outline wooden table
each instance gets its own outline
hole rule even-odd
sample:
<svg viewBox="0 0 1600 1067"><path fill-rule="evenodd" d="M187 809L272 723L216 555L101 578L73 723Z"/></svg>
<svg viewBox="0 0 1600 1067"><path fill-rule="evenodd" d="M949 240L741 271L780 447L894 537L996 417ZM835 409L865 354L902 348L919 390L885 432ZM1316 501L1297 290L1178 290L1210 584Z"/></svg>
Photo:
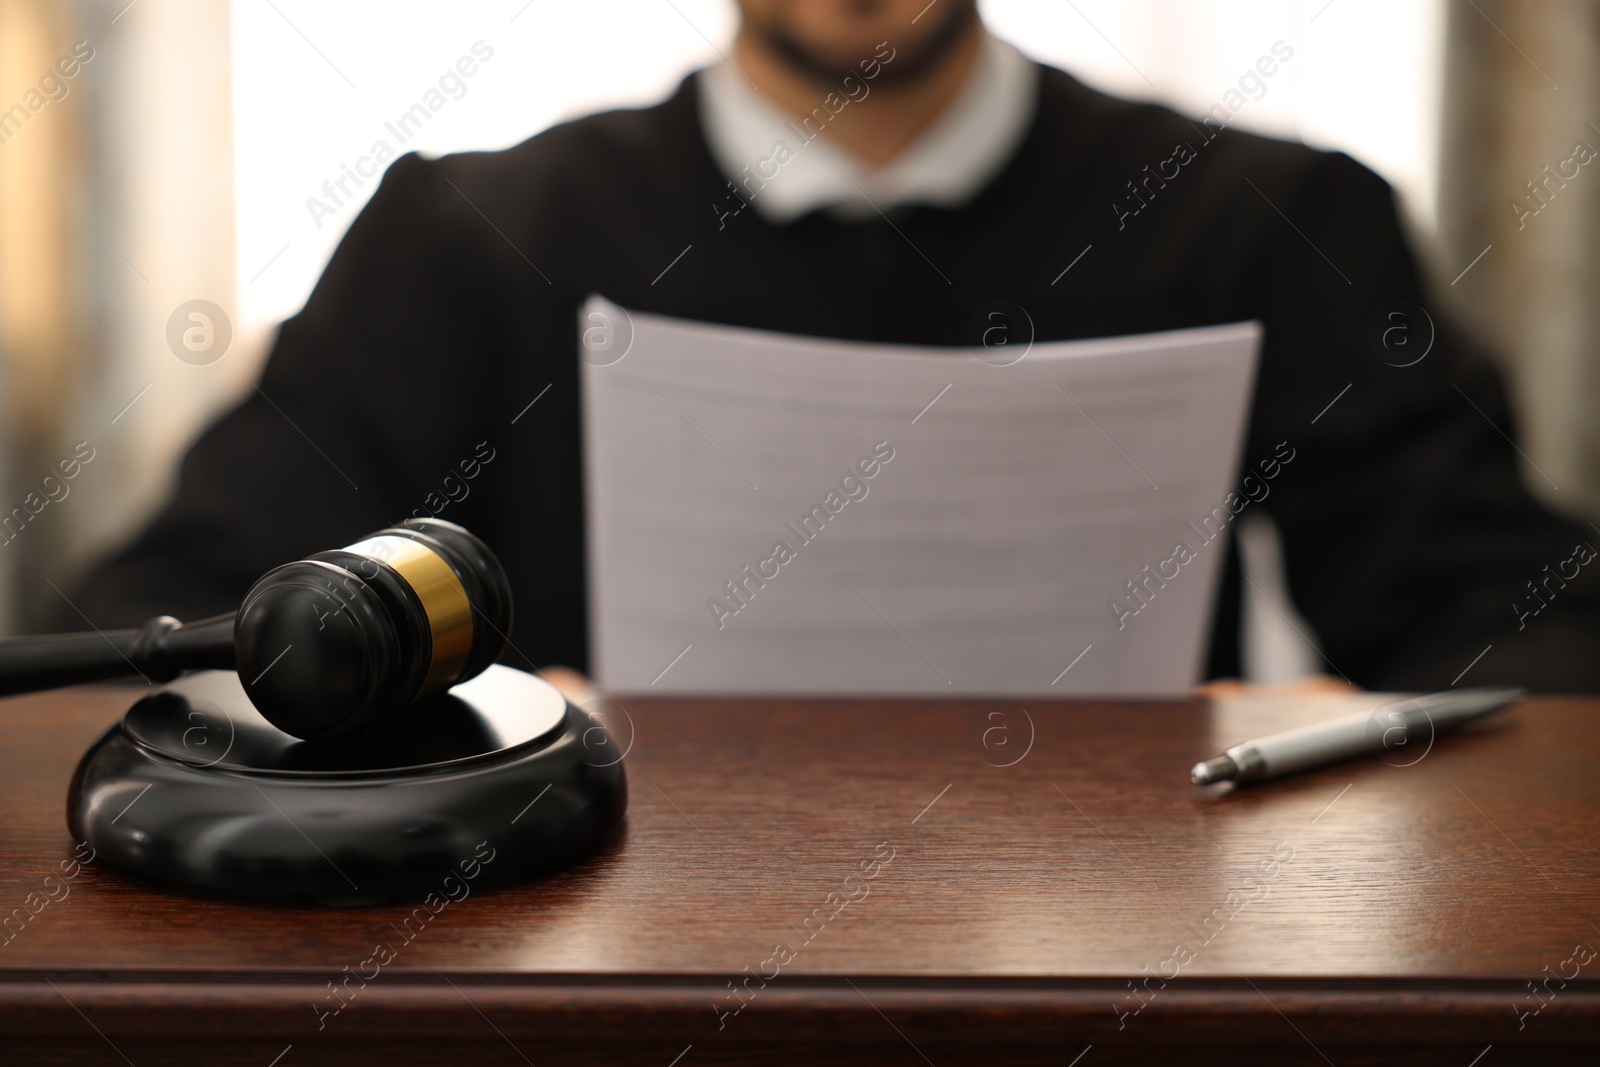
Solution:
<svg viewBox="0 0 1600 1067"><path fill-rule="evenodd" d="M632 724L630 819L618 840L574 869L532 885L475 892L403 939L404 905L345 910L245 903L154 887L92 862L63 882L59 864L72 856L62 802L79 753L132 699L130 688L85 688L0 702L9 739L0 752L0 914L13 917L0 946L0 1061L33 1064L545 1064L1038 1063L1092 1067L1114 1063L1595 1063L1600 1030L1600 892L1600 702L1535 699L1470 733L1440 740L1412 767L1355 762L1252 790L1194 789L1187 766L1253 734L1319 716L1316 710L1186 704L622 700ZM345 1000L328 984L377 970ZM31 915L25 905L52 874L51 901Z"/></svg>

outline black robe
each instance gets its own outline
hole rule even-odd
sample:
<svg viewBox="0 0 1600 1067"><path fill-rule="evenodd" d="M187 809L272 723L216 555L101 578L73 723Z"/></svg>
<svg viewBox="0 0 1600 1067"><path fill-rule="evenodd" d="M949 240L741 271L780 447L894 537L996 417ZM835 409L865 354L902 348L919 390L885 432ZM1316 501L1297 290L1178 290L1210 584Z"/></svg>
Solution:
<svg viewBox="0 0 1600 1067"><path fill-rule="evenodd" d="M1260 319L1265 343L1242 464L1253 469L1286 442L1295 454L1259 505L1281 528L1291 592L1333 669L1368 687L1444 688L1487 649L1460 684L1515 682L1553 690L1600 689L1600 579L1566 561L1600 531L1555 517L1532 499L1520 480L1504 390L1489 361L1430 304L1403 236L1390 187L1347 156L1192 122L1165 108L1114 99L1042 66L1036 117L1008 166L963 208L910 207L855 223L816 213L777 227L758 214L759 176L734 189L712 160L699 123L694 78L659 106L596 115L550 129L507 151L396 160L342 242L303 310L283 324L257 389L206 432L186 457L175 499L136 541L90 577L78 605L102 629L166 612L190 619L234 608L251 582L272 565L349 542L379 525L429 511L468 526L498 551L514 582L516 619L508 663L587 665L576 307L591 292L644 311L805 335L962 346L993 301L1025 309L1040 342ZM1231 550L1213 625L1211 674L1238 671L1240 576ZM1406 367L1430 329L1419 314L1386 319L1396 301L1428 308L1437 334L1425 359ZM1384 324L1411 330L1412 349L1372 343Z"/></svg>

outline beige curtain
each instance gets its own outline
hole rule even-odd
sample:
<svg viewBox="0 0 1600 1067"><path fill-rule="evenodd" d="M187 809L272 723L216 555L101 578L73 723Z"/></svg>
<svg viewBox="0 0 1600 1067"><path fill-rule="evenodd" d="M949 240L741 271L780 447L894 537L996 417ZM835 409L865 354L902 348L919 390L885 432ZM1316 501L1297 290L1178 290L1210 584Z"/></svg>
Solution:
<svg viewBox="0 0 1600 1067"><path fill-rule="evenodd" d="M34 562L49 551L52 541L13 516L17 507L31 517L29 494L38 492L65 434L68 405L82 371L81 316L71 314L83 265L67 198L81 200L85 93L78 91L84 73L71 55L72 43L81 38L77 6L52 0L0 0L0 495L0 517L14 520L0 530L0 634L21 620L19 605L33 596L35 584L22 579L38 569ZM66 55L73 77L63 77L56 65Z"/></svg>
<svg viewBox="0 0 1600 1067"><path fill-rule="evenodd" d="M180 356L169 333L176 313L181 331L189 322L183 309L201 299L220 311L215 330L233 332L236 302L230 24L230 4L214 0L93 0L94 20L103 39L94 108L91 177L94 225L105 235L80 230L96 257L94 279L83 279L100 300L101 317L91 356L93 368L76 400L72 426L98 450L89 484L65 531L61 571L71 582L84 565L122 542L165 502L182 452L216 411L248 389L260 361L233 337L229 349L214 362L190 363Z"/></svg>
<svg viewBox="0 0 1600 1067"><path fill-rule="evenodd" d="M1465 318L1505 359L1519 416L1522 445L1533 467L1524 471L1529 485L1552 504L1579 517L1600 519L1600 211L1600 0L1449 0L1439 184L1440 238L1445 264L1440 284Z"/></svg>
<svg viewBox="0 0 1600 1067"><path fill-rule="evenodd" d="M231 321L235 305L229 3L208 0L0 0L0 522L32 497L35 507L52 486L57 494L10 540L0 536L0 632L32 630L66 610L63 603L88 563L120 542L161 502L170 484L176 459L204 422L246 388L260 355L237 342L213 363L184 359L169 339L170 325L192 301L207 300ZM90 455L69 484L43 481L59 464ZM80 57L76 72L61 85L43 80L68 56Z"/></svg>

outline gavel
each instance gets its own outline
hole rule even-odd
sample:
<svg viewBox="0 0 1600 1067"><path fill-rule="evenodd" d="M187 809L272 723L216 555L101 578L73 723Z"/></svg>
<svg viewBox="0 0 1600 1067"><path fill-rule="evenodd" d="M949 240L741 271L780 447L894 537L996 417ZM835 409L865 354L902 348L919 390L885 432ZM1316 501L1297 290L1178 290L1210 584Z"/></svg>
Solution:
<svg viewBox="0 0 1600 1067"><path fill-rule="evenodd" d="M252 704L278 729L305 740L349 735L396 717L413 704L481 673L504 652L513 617L509 582L498 560L481 540L453 522L430 518L405 520L343 548L315 554L271 569L252 586L236 612L185 624L170 616L158 616L133 629L0 640L0 696L136 674L154 682L170 681L187 669L235 669Z"/></svg>

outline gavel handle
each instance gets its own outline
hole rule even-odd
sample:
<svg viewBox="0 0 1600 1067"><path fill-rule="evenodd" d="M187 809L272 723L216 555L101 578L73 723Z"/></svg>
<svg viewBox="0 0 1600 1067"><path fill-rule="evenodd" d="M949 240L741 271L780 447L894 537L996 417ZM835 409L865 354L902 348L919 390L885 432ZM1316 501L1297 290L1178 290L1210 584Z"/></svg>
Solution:
<svg viewBox="0 0 1600 1067"><path fill-rule="evenodd" d="M0 640L0 696L10 695L136 674L156 683L170 680L186 669L231 669L234 665L233 627L234 612L185 625L170 616L157 616L135 629L27 637Z"/></svg>

